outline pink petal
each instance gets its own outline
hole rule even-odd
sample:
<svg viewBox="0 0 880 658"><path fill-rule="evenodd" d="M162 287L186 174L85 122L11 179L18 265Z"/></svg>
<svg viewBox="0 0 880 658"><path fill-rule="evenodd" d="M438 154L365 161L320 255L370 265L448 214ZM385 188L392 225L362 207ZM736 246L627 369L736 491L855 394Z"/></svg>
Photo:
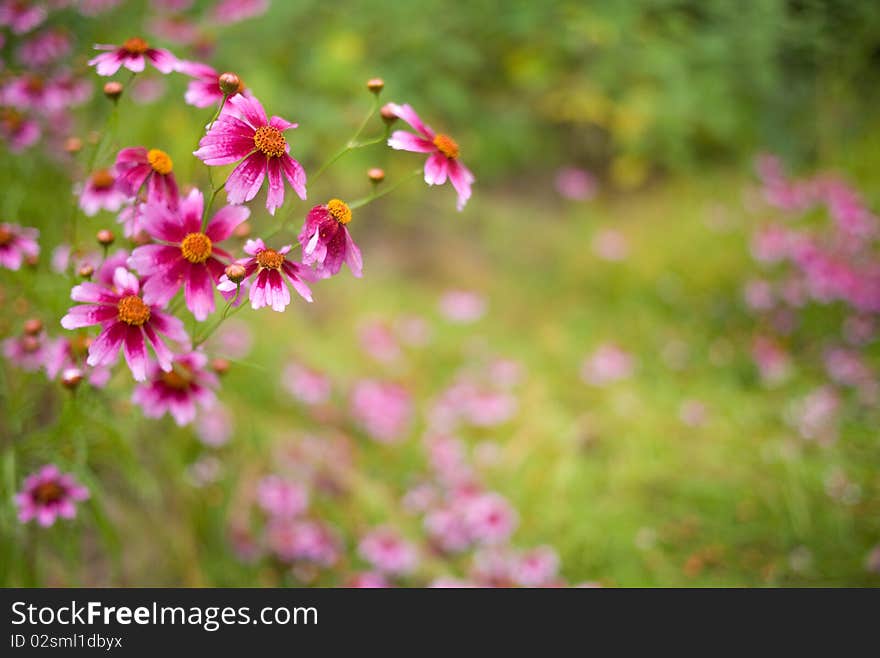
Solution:
<svg viewBox="0 0 880 658"><path fill-rule="evenodd" d="M149 49L146 53L146 55L156 69L165 74L168 74L174 71L178 63L177 59L173 54L166 50L162 49Z"/></svg>
<svg viewBox="0 0 880 658"><path fill-rule="evenodd" d="M439 153L435 153L426 160L424 170L425 174L424 178L427 185L438 185L443 184L446 180L449 159Z"/></svg>
<svg viewBox="0 0 880 658"><path fill-rule="evenodd" d="M143 332L140 327L128 326L124 338L124 356L133 376L136 381L146 381L147 355L146 345Z"/></svg>
<svg viewBox="0 0 880 658"><path fill-rule="evenodd" d="M250 212L249 208L242 206L223 206L214 216L210 221L207 227L206 232L207 236L215 243L220 242L228 238L233 232L236 227L248 219Z"/></svg>
<svg viewBox="0 0 880 658"><path fill-rule="evenodd" d="M267 302L275 312L283 312L286 307L290 302L290 294L279 271L275 270L271 270L268 277L269 291L267 294Z"/></svg>
<svg viewBox="0 0 880 658"><path fill-rule="evenodd" d="M183 322L177 317L169 315L152 307L151 312L150 323L155 330L166 336L171 340L180 343L185 344L189 342L189 337L185 331Z"/></svg>
<svg viewBox="0 0 880 658"><path fill-rule="evenodd" d="M88 61L89 66L96 66L96 71L99 76L111 76L115 74L122 65L124 58L118 53L114 51L100 54Z"/></svg>
<svg viewBox="0 0 880 658"><path fill-rule="evenodd" d="M189 270L190 263L182 257L180 250L176 247L164 247L176 251L175 260L165 268L155 270L145 281L143 285L143 300L149 305L163 306L171 300L180 288Z"/></svg>
<svg viewBox="0 0 880 658"><path fill-rule="evenodd" d="M423 122L410 105L406 104L400 105L391 102L390 109L394 114L406 122L425 137L429 140L433 140L435 134L433 130Z"/></svg>
<svg viewBox="0 0 880 658"><path fill-rule="evenodd" d="M125 57L123 63L124 67L133 72L138 73L143 72L145 68L145 57L142 55Z"/></svg>
<svg viewBox="0 0 880 658"><path fill-rule="evenodd" d="M104 305L82 305L71 308L69 311L61 320L61 326L66 329L72 330L95 325L100 324L117 316L118 310L116 306Z"/></svg>
<svg viewBox="0 0 880 658"><path fill-rule="evenodd" d="M167 372L172 371L172 363L173 357L172 353L156 333L149 322L143 325L144 332L152 345L161 369Z"/></svg>
<svg viewBox="0 0 880 658"><path fill-rule="evenodd" d="M279 158L281 162L285 176L292 187L297 194L302 200L306 200L306 174L299 162L288 155L284 155Z"/></svg>
<svg viewBox="0 0 880 658"><path fill-rule="evenodd" d="M185 282L184 292L187 306L198 321L204 321L215 309L213 280L206 265L192 264Z"/></svg>
<svg viewBox="0 0 880 658"><path fill-rule="evenodd" d="M390 147L398 150L402 150L414 152L422 152L427 153L437 151L436 147L431 141L418 136L406 131L398 130L393 133L387 142Z"/></svg>
<svg viewBox="0 0 880 658"><path fill-rule="evenodd" d="M155 238L169 242L180 243L187 234L186 228L179 217L162 203L151 202L143 205L140 220L142 229Z"/></svg>
<svg viewBox="0 0 880 658"><path fill-rule="evenodd" d="M128 325L122 322L116 322L104 329L94 342L90 346L87 364L91 366L108 365L112 364L116 359Z"/></svg>
<svg viewBox="0 0 880 658"><path fill-rule="evenodd" d="M360 250L354 242L347 228L344 228L346 243L346 255L345 260L353 275L357 278L361 278L363 263Z"/></svg>
<svg viewBox="0 0 880 658"><path fill-rule="evenodd" d="M250 288L249 297L251 305L254 310L261 308L267 304L268 270L261 270L256 279Z"/></svg>
<svg viewBox="0 0 880 658"><path fill-rule="evenodd" d="M276 209L283 205L284 199L284 184L281 169L282 166L279 158L274 157L268 159L267 169L268 173L268 192L266 200L266 207L270 214L274 215Z"/></svg>
<svg viewBox="0 0 880 658"><path fill-rule="evenodd" d="M255 152L248 157L234 169L227 179L225 186L227 193L227 201L232 204L240 204L252 200L256 195L262 185L266 173L267 163L265 155L259 152Z"/></svg>
<svg viewBox="0 0 880 658"><path fill-rule="evenodd" d="M192 233L201 231L201 223L204 206L204 200L200 190L194 188L188 195L181 200L178 210L183 228L184 233Z"/></svg>
<svg viewBox="0 0 880 658"><path fill-rule="evenodd" d="M260 102L254 97L249 98L239 94L230 98L227 102L227 107L224 112L236 113L255 129L268 124L268 118Z"/></svg>
<svg viewBox="0 0 880 658"><path fill-rule="evenodd" d="M149 276L168 269L181 259L180 247L160 244L149 244L135 248L128 260L127 265L136 271L142 276ZM145 291L148 283L144 283Z"/></svg>
<svg viewBox="0 0 880 658"><path fill-rule="evenodd" d="M93 282L85 282L73 287L71 291L71 298L75 301L91 303L100 303L116 305L120 296L104 286Z"/></svg>
<svg viewBox="0 0 880 658"><path fill-rule="evenodd" d="M457 160L451 160L448 164L448 173L450 181L458 194L457 209L461 211L471 195L471 185L475 180L473 174L462 164Z"/></svg>
<svg viewBox="0 0 880 658"><path fill-rule="evenodd" d="M140 287L138 278L133 274L123 267L118 267L114 270L113 277L113 284L122 296L129 295L137 295Z"/></svg>
<svg viewBox="0 0 880 658"><path fill-rule="evenodd" d="M292 123L280 117L276 116L272 116L270 120L268 125L277 129L283 131L290 129L294 129L298 127L298 123Z"/></svg>

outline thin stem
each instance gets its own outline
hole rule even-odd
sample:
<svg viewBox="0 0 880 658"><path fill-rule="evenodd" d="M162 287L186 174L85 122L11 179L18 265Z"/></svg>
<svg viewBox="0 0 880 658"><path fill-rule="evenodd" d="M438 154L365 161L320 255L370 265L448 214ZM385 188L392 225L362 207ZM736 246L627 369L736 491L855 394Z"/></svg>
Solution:
<svg viewBox="0 0 880 658"><path fill-rule="evenodd" d="M369 111L360 124L352 137L348 140L344 146L319 168L317 172L310 177L310 182L314 182L333 164L350 151L365 146L381 141L381 138L363 143L358 143L357 141L363 131L379 107L379 100L378 95L374 95L372 104Z"/></svg>
<svg viewBox="0 0 880 658"><path fill-rule="evenodd" d="M415 169L410 175L402 178L395 183L377 192L375 191L368 196L357 200L350 203L349 206L352 210L362 207L373 201L390 193L398 188L408 181L422 173L422 169Z"/></svg>

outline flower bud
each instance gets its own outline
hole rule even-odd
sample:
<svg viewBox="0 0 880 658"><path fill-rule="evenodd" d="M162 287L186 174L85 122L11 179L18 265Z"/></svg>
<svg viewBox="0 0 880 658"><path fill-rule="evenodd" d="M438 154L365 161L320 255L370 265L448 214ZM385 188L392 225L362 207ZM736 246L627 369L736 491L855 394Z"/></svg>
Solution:
<svg viewBox="0 0 880 658"><path fill-rule="evenodd" d="M123 85L117 81L110 81L104 84L103 91L104 95L109 99L116 102L123 93Z"/></svg>
<svg viewBox="0 0 880 658"><path fill-rule="evenodd" d="M242 82L238 75L232 72L225 72L219 76L218 80L219 88L224 95L230 96L241 92L243 88Z"/></svg>
<svg viewBox="0 0 880 658"><path fill-rule="evenodd" d="M100 229L96 235L96 238L99 244L106 247L112 244L115 240L115 236L110 230L106 229Z"/></svg>
<svg viewBox="0 0 880 658"><path fill-rule="evenodd" d="M23 326L23 330L25 334L32 336L36 336L42 331L43 327L42 321L38 318L31 318L26 320Z"/></svg>
<svg viewBox="0 0 880 658"><path fill-rule="evenodd" d="M138 246L149 244L152 242L152 238L150 236L146 231L142 230L138 230L136 234L131 238L134 244Z"/></svg>
<svg viewBox="0 0 880 658"><path fill-rule="evenodd" d="M73 154L77 153L82 149L83 143L79 137L71 136L66 139L64 145L64 150L68 153Z"/></svg>
<svg viewBox="0 0 880 658"><path fill-rule="evenodd" d="M244 280L246 273L245 267L237 263L234 263L227 266L225 270L225 273L229 280L237 284Z"/></svg>
<svg viewBox="0 0 880 658"><path fill-rule="evenodd" d="M230 363L228 360L221 358L214 358L211 362L211 367L217 374L222 375L226 373L230 368Z"/></svg>
<svg viewBox="0 0 880 658"><path fill-rule="evenodd" d="M28 353L33 353L37 351L40 347L41 343L39 339L32 335L25 335L21 340L21 346L24 351Z"/></svg>
<svg viewBox="0 0 880 658"><path fill-rule="evenodd" d="M62 371L60 379L62 385L66 388L73 390L80 384L83 379L83 373L79 368L71 367L72 368L67 368Z"/></svg>
<svg viewBox="0 0 880 658"><path fill-rule="evenodd" d="M388 125L393 124L398 118L391 108L391 104L385 104L380 110L380 114L383 121Z"/></svg>
<svg viewBox="0 0 880 658"><path fill-rule="evenodd" d="M89 264L85 264L78 269L78 276L85 279L90 279L94 272L94 267Z"/></svg>
<svg viewBox="0 0 880 658"><path fill-rule="evenodd" d="M378 95L384 88L384 80L380 78L372 78L366 82L367 89L371 92Z"/></svg>
<svg viewBox="0 0 880 658"><path fill-rule="evenodd" d="M34 268L39 264L39 259L38 255L30 254L25 257L25 262L27 266Z"/></svg>
<svg viewBox="0 0 880 658"><path fill-rule="evenodd" d="M236 227L233 231L233 236L237 238L245 238L249 236L251 232L251 225L247 222L243 222Z"/></svg>
<svg viewBox="0 0 880 658"><path fill-rule="evenodd" d="M367 173L370 180L374 183L379 183L383 181L385 177L385 173L383 169L379 168L370 168Z"/></svg>

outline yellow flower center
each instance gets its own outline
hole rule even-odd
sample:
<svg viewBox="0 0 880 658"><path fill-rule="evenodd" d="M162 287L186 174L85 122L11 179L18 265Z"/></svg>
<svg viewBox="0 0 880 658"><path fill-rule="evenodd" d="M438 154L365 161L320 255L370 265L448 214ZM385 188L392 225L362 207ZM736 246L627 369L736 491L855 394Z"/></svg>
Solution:
<svg viewBox="0 0 880 658"><path fill-rule="evenodd" d="M171 388L178 390L186 390L190 385L192 378L188 370L182 366L177 365L172 371L168 372L163 371L160 377L162 383Z"/></svg>
<svg viewBox="0 0 880 658"><path fill-rule="evenodd" d="M59 501L63 497L65 490L57 483L53 481L48 481L40 484L33 490L33 497L38 503L46 504Z"/></svg>
<svg viewBox="0 0 880 658"><path fill-rule="evenodd" d="M257 149L269 157L280 157L286 153L286 139L281 131L271 126L266 125L257 129L254 135L254 143Z"/></svg>
<svg viewBox="0 0 880 658"><path fill-rule="evenodd" d="M148 42L139 37L133 37L128 39L123 44L121 48L131 55L143 55L149 48Z"/></svg>
<svg viewBox="0 0 880 658"><path fill-rule="evenodd" d="M194 264L203 263L212 255L212 242L208 236L202 233L189 233L184 238L181 244L181 253L185 259Z"/></svg>
<svg viewBox="0 0 880 658"><path fill-rule="evenodd" d="M140 326L146 323L150 317L150 309L138 295L129 295L121 299L118 303L118 319L132 326Z"/></svg>
<svg viewBox="0 0 880 658"><path fill-rule="evenodd" d="M166 175L171 173L173 169L173 161L167 153L158 149L149 149L147 156L148 162L153 170L160 175Z"/></svg>
<svg viewBox="0 0 880 658"><path fill-rule="evenodd" d="M352 218L352 213L350 208L346 203L339 199L334 198L327 202L326 206L330 214L339 222L343 224L348 224Z"/></svg>
<svg viewBox="0 0 880 658"><path fill-rule="evenodd" d="M106 169L96 170L92 176L92 184L95 189L102 190L106 190L112 188L115 182L114 176Z"/></svg>
<svg viewBox="0 0 880 658"><path fill-rule="evenodd" d="M433 143L442 154L448 158L453 159L457 158L459 154L459 146L452 138L447 135L438 133L433 139Z"/></svg>
<svg viewBox="0 0 880 658"><path fill-rule="evenodd" d="M260 267L268 269L279 269L284 261L284 255L272 249L266 249L256 254L256 260Z"/></svg>

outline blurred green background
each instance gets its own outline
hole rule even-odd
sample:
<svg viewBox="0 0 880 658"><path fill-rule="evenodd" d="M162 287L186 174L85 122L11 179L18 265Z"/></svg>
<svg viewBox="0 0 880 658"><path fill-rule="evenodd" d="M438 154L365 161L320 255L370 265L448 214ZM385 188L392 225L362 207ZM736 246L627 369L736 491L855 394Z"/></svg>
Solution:
<svg viewBox="0 0 880 658"><path fill-rule="evenodd" d="M465 441L498 440L501 458L486 476L521 512L517 543L554 545L567 581L627 586L879 585L880 576L866 569L867 556L880 540L880 450L877 409L849 412L835 444L821 447L798 438L784 415L794 401L825 381L821 371L804 364L783 387L764 387L749 356L756 322L742 305L742 286L754 270L747 245L752 229L773 214L743 204L753 186L752 159L759 150L779 153L798 171L836 169L855 182L875 209L880 159L880 117L876 111L880 49L880 5L865 2L768 0L750 2L640 0L636 2L276 2L266 14L229 27L204 29L215 69L237 71L270 112L301 124L291 135L292 152L310 172L347 140L369 107L366 78L384 77L383 99L411 103L434 128L453 134L478 181L465 212L456 213L451 188L427 189L417 180L358 212L349 228L364 253L365 277L355 281L348 272L314 286L315 305L295 303L283 314L243 311L254 333L254 350L224 378L220 398L235 415L234 439L218 452L222 475L206 486L193 486L190 467L206 453L191 430L144 418L128 402L126 376L118 376L117 393L83 391L78 409L46 378L2 366L3 499L8 500L23 475L47 461L72 462L75 434L89 437L87 481L94 495L78 523L45 530L17 525L11 504L3 504L0 584L244 585L297 583L294 577L236 559L228 538L230 511L247 479L271 470L277 446L298 433L320 432L323 425L280 390L281 364L291 357L331 374L343 409L345 389L360 377L394 378L412 390L421 413L464 363L490 355L516 359L526 371L515 418L501 427L464 432ZM365 481L352 498L321 510L351 543L364 528L385 521L422 461L419 419L403 446L381 447L334 420L357 440L355 465ZM69 236L69 173L83 167L32 154L2 156L5 219L41 228L44 264L52 246ZM183 105L184 76L170 76L163 98L143 106L123 98L116 146L143 144L165 149L173 156L179 181L206 185L205 167L189 156L210 113ZM369 192L366 167L384 166L390 182L419 164L422 157L378 146L348 155L309 190L309 204L290 198L278 217L292 216L283 236L293 238L308 207L332 197L356 198ZM39 271L2 272L1 336L13 335L25 315L39 315L51 327L67 308L68 280ZM435 340L391 366L372 361L358 345L357 330L370 320L391 322L413 314L427 319ZM115 43L149 29L150 3L130 3L103 17L69 21L79 43L74 64L82 69L90 42ZM611 340L632 353L638 364L632 377L608 387L589 387L579 377L582 360ZM447 289L472 289L487 299L488 314L472 325L452 325L439 314L438 299ZM554 176L563 167L585 167L598 177L599 196L590 201L567 201L554 189ZM102 128L110 106L99 93L79 115L81 136ZM611 228L624 239L628 253L619 263L597 256L594 239ZM271 232L277 221L264 212L259 196L252 217L255 234ZM706 408L704 423L683 424L680 410L691 400ZM79 220L81 237L114 223L107 214ZM806 357L820 349L827 326L821 322L800 348ZM859 494L841 501L829 483L842 472ZM162 42L181 56L200 57L187 47ZM670 344L683 355L679 367L669 367ZM382 132L377 118L366 134Z"/></svg>

